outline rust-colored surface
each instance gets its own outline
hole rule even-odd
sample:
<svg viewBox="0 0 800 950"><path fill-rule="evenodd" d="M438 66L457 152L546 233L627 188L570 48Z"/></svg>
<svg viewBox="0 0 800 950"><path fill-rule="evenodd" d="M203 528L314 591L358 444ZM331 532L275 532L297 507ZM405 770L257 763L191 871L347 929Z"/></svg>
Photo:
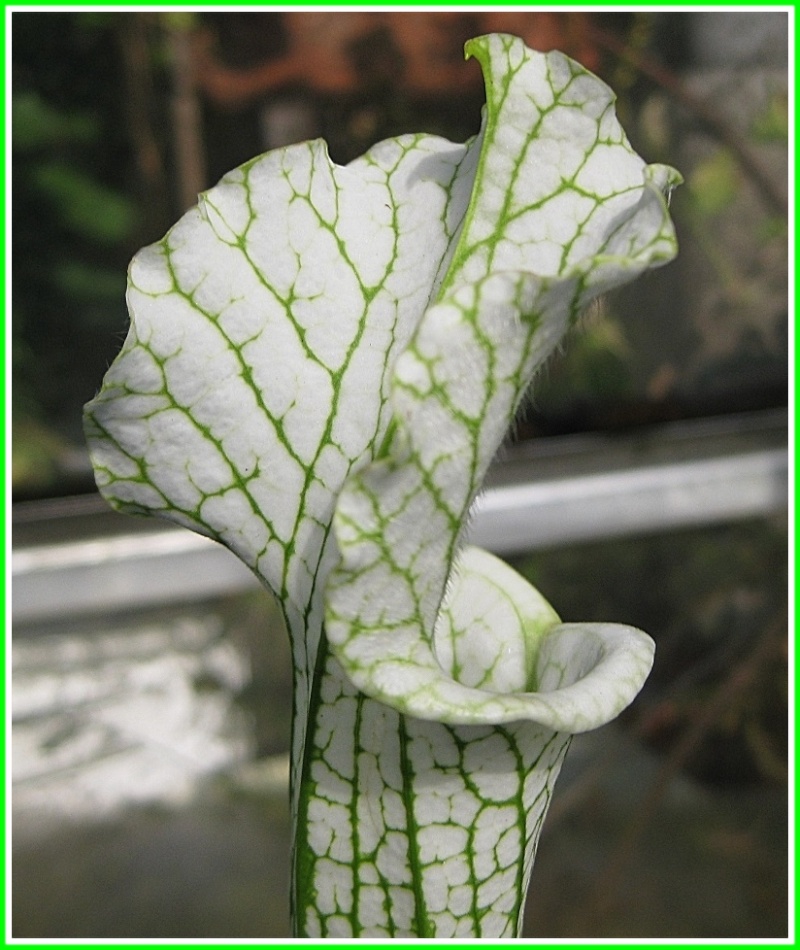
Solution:
<svg viewBox="0 0 800 950"><path fill-rule="evenodd" d="M243 67L224 60L213 27L206 25L194 37L197 88L218 105L236 109L273 92L294 87L325 95L344 95L386 83L407 96L431 98L479 91L483 83L479 70L465 66L463 48L465 40L484 33L507 32L521 36L530 47L543 51L559 48L592 69L598 68L599 56L590 38L591 13L503 12L453 13L449 12L293 12L251 16L251 30L263 32L266 54L263 60ZM259 35L249 36L249 46L258 48ZM274 53L276 33L280 38L280 52Z"/></svg>

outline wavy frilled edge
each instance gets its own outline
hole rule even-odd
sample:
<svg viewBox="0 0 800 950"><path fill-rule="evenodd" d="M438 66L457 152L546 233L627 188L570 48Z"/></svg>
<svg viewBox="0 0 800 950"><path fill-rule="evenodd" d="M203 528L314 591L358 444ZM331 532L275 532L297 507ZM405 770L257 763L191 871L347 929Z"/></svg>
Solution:
<svg viewBox="0 0 800 950"><path fill-rule="evenodd" d="M609 142L609 175L617 175L616 158L631 162L632 151L615 123L606 118L614 96L601 82L560 54L535 54L510 37L495 35L471 41L466 50L480 59L487 85L482 150L465 225L437 302L427 309L391 374L389 437L379 458L347 477L332 518L340 558L327 582L325 626L332 651L357 689L407 715L452 724L494 724L528 719L562 731L581 732L611 721L638 693L652 666L654 645L644 632L615 624L551 624L545 633L530 637L531 619L520 606L539 597L513 570L475 548L460 552L468 510L538 368L593 298L672 258L677 248L667 206L669 193L681 177L667 166L638 164L627 170L628 181L607 193L610 211L599 201L580 237L585 254L566 253L555 273L547 273L548 258L534 239L521 241L517 226L535 206L535 186L530 208L506 204L498 216L490 183L505 154L497 149L504 109L519 116L525 105L545 95L530 81L514 93L512 80L497 84L497 60L516 61L510 79L528 69L562 77L561 99L572 81L581 83L583 110L596 113L597 139L587 144L584 168L604 129ZM475 685L464 681L457 650L443 651L441 631L459 617L457 641L470 641L468 617L474 610L474 585L492 583L507 609L503 618L488 612L482 624L489 654L501 643L515 642L518 655L535 654L536 675L521 683L523 666L509 682ZM523 154L512 177L517 181L536 172L530 161ZM520 243L527 251L532 269L518 269ZM487 238L486 223L494 217L498 228Z"/></svg>

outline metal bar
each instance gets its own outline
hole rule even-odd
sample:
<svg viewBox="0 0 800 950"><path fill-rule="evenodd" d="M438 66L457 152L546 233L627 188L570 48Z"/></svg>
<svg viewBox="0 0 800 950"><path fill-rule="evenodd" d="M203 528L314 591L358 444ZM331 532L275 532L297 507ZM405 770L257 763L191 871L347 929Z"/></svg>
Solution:
<svg viewBox="0 0 800 950"><path fill-rule="evenodd" d="M244 564L217 543L180 527L56 545L44 545L12 552L12 622L38 622L60 617L200 600L234 593L258 586L257 580Z"/></svg>
<svg viewBox="0 0 800 950"><path fill-rule="evenodd" d="M538 442L531 448L514 448L491 470L487 486L471 512L469 541L504 555L598 539L773 515L788 508L789 468L785 413L720 423L683 423L631 438L579 437ZM212 598L256 587L259 581L229 551L212 541L180 528L167 528L156 522L152 528L58 543L23 544L12 552L12 618L15 623L39 622L62 617ZM120 525L134 522L121 517Z"/></svg>
<svg viewBox="0 0 800 950"><path fill-rule="evenodd" d="M497 487L486 492L476 503L470 541L504 556L566 544L733 520L775 513L786 507L788 486L786 451L773 450L604 473Z"/></svg>

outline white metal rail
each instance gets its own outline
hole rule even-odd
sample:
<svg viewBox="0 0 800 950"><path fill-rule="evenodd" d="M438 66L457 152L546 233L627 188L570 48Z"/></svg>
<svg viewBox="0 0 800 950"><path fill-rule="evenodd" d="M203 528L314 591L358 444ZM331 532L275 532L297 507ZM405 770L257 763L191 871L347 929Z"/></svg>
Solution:
<svg viewBox="0 0 800 950"><path fill-rule="evenodd" d="M490 472L486 488L475 505L470 522L470 541L505 556L572 543L778 514L789 507L789 460L786 413L771 412L714 420L666 425L623 436L580 436L546 440L509 449ZM120 516L108 534L107 513L73 515L76 536L55 542L43 540L46 520L35 506L21 506L13 513L14 543L11 568L12 618L15 624L45 621L62 617L210 598L256 586L255 576L220 545L182 529ZM103 518L106 533L92 532L92 522Z"/></svg>

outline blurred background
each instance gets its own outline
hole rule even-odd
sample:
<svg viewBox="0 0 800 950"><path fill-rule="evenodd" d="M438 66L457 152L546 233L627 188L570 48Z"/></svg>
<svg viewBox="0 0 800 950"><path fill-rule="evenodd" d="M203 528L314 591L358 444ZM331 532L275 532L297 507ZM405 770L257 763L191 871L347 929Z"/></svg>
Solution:
<svg viewBox="0 0 800 950"><path fill-rule="evenodd" d="M525 930L530 937L778 937L787 935L789 904L790 671L788 561L789 320L788 316L789 14L777 11L653 13L536 12L13 12L12 16L12 761L12 924L15 937L280 937L289 935L287 765L290 689L289 648L273 605L226 551L182 531L108 511L96 494L81 431L81 405L93 396L126 334L125 271L133 252L158 238L222 174L264 150L321 135L335 162L346 163L382 137L427 130L461 142L478 130L483 91L478 63L463 61L464 40L491 31L515 32L537 50L562 49L605 79L619 95L618 112L633 145L647 161L673 164L687 179L671 200L681 248L678 260L603 300L541 376L476 513L473 538L512 560L568 620L612 620L640 625L658 641L656 668L640 698L617 724L576 739L556 791L534 871Z"/></svg>

